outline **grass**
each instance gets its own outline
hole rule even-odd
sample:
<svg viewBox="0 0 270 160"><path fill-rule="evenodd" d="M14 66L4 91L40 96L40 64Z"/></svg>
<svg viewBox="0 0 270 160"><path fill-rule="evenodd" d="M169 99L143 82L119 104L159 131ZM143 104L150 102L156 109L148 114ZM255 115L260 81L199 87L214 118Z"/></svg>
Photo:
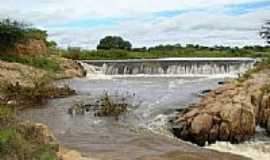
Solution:
<svg viewBox="0 0 270 160"><path fill-rule="evenodd" d="M0 129L0 157L4 159L2 160L17 159L22 160L26 159L33 160L57 160L56 154L53 148L48 145L44 144L40 144L37 140L33 139L30 140L28 137L32 135L24 135L24 133L21 133L18 128L14 127L7 127L9 128L4 128Z"/></svg>
<svg viewBox="0 0 270 160"><path fill-rule="evenodd" d="M41 69L43 69L50 72L55 72L60 70L60 67L58 63L51 59L45 56L38 56L34 57L24 56L6 55L0 55L0 60L6 61L8 62L19 63L35 67Z"/></svg>

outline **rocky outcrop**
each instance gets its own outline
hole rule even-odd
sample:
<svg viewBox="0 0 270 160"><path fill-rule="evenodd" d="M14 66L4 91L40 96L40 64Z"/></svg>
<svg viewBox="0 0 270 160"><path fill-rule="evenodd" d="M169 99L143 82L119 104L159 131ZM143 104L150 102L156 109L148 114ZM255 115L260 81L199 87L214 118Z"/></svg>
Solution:
<svg viewBox="0 0 270 160"><path fill-rule="evenodd" d="M74 61L69 59L64 58L57 56L51 56L54 61L55 61L59 64L61 72L57 73L56 75L56 79L70 78L75 77L82 77L86 76L86 72L82 66Z"/></svg>
<svg viewBox="0 0 270 160"><path fill-rule="evenodd" d="M265 128L270 132L270 95L262 88L270 82L270 70L264 70L250 76L252 77L246 81L241 83L236 81L226 84L212 91L206 96L202 98L200 102L180 111L174 120L172 120L173 124L172 131L174 135L182 139L193 142L199 145L205 145L206 142L213 143L218 140L221 141L229 141L233 143L238 143L247 140L253 136L255 132L256 125L259 125Z"/></svg>

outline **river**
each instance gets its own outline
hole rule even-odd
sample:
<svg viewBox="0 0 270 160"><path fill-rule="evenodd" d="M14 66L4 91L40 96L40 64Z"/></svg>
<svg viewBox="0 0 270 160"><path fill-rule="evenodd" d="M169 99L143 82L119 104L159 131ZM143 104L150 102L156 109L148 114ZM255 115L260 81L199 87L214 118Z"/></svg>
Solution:
<svg viewBox="0 0 270 160"><path fill-rule="evenodd" d="M99 74L94 74L82 79L72 79L59 82L59 85L63 84L67 84L77 91L78 95L66 98L52 100L43 107L36 109L30 109L23 112L21 116L25 119L46 124L53 130L60 143L70 148L79 150L87 156L103 160L115 160L156 159L173 160L182 159L199 160L206 159L213 160L217 159L232 160L245 159L240 157L227 153L222 153L211 150L217 150L223 152L229 152L252 158L255 160L268 157L270 145L264 140L268 140L264 135L263 131L258 132L258 136L253 140L244 144L235 145L219 142L214 145L205 147L210 149L201 148L189 143L174 138L168 129L167 123L170 117L174 114L176 109L182 108L199 100L198 93L203 90L212 89L218 87L218 82L223 81L225 76L221 78L205 76L190 77L172 76L123 76L119 75L115 76L111 76ZM103 92L107 92L112 95L123 95L127 97L131 97L133 103L137 104L135 108L131 108L129 112L118 119L95 117L93 111L83 115L72 115L68 114L68 109L78 103L90 103L105 93ZM263 137L266 139L259 139Z"/></svg>

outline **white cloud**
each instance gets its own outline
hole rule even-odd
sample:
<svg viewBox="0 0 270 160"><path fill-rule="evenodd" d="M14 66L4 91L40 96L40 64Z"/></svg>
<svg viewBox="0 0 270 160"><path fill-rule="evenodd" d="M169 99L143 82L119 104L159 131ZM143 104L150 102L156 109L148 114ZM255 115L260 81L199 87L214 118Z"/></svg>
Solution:
<svg viewBox="0 0 270 160"><path fill-rule="evenodd" d="M198 43L208 45L222 44L229 45L262 44L262 42L257 35L258 30L265 19L270 18L270 10L258 9L252 12L238 15L224 13L221 6L228 5L255 2L262 0L165 0L79 0L26 0L11 0L7 2L6 0L0 0L1 4L0 9L0 17L8 16L21 19L25 19L29 22L33 22L36 26L45 27L49 32L50 38L55 40L63 46L74 45L90 48L94 48L98 42L99 39L108 34L121 35L133 42L137 46L148 45L146 46L162 43ZM120 18L116 25L111 25L100 27L78 27L50 25L51 24L60 24L63 22L70 22L82 19L101 19L105 17ZM172 10L187 10L189 11L173 17L162 17L148 16L154 12L170 11ZM128 17L124 20L121 20L121 17Z"/></svg>
<svg viewBox="0 0 270 160"><path fill-rule="evenodd" d="M106 35L120 35L132 41L137 46L148 45L154 45L162 43L176 43L178 42L183 44L190 43L197 43L207 45L228 45L233 46L240 45L238 46L258 44L263 44L263 41L258 36L258 32L262 24L270 15L270 10L259 10L254 12L236 16L237 15L227 15L223 13L218 13L214 14L211 12L189 12L175 17L167 18L158 18L150 21L137 19L123 22L116 26L111 27L95 28L90 29L86 28L77 29L61 28L56 29L52 32L52 37L58 40L63 44L68 45L80 45L84 47L93 48L97 45L99 39ZM61 30L61 34L53 35L57 33L60 33Z"/></svg>
<svg viewBox="0 0 270 160"><path fill-rule="evenodd" d="M81 1L75 0L10 0L8 1L4 0L0 0L1 4L0 8L4 10L1 13L9 11L17 15L17 11L21 11L19 13L26 16L32 13L33 19L38 17L42 20L45 18L49 18L54 19L54 17L77 18L81 16L133 16L142 13L163 11L166 10L173 10L190 9L206 7L221 6L225 5L238 4L248 2L256 2L262 0L165 0L167 1L161 0L79 0ZM26 18L32 18L31 16Z"/></svg>

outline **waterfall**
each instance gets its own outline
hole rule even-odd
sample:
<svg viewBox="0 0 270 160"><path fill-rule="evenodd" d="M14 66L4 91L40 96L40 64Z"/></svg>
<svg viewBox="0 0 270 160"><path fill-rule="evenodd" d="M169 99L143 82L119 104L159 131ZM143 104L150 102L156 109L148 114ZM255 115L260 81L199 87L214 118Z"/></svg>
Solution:
<svg viewBox="0 0 270 160"><path fill-rule="evenodd" d="M144 59L140 60L106 60L102 61L100 60L80 61L87 70L89 70L90 74L99 74L115 76L137 76L141 75L148 76L194 76L192 77L201 76L230 76L235 77L253 67L256 61L255 59L249 58L174 58L176 59L170 58L172 59L152 59L148 60Z"/></svg>
<svg viewBox="0 0 270 160"><path fill-rule="evenodd" d="M93 65L89 65L88 63L80 62L82 61L77 61L85 70L87 74L86 73L86 77L93 79L93 78L96 79L110 79L110 77L105 75L104 67L95 66Z"/></svg>

